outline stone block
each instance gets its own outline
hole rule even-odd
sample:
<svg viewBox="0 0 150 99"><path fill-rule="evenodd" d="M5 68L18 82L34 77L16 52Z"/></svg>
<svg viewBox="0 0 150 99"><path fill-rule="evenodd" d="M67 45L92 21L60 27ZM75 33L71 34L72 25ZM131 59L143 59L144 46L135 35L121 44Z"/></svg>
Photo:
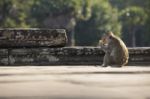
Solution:
<svg viewBox="0 0 150 99"><path fill-rule="evenodd" d="M8 65L8 57L9 57L8 53L8 49L0 49L0 65Z"/></svg>
<svg viewBox="0 0 150 99"><path fill-rule="evenodd" d="M24 48L0 49L0 65L2 66L6 65L17 66L32 65L36 66L38 65L42 66L47 65L85 65L101 65L103 61L104 53L99 47L66 47L56 48L40 47L38 48ZM150 48L129 48L129 63L126 65L143 65L145 66L150 64Z"/></svg>
<svg viewBox="0 0 150 99"><path fill-rule="evenodd" d="M67 41L66 31L63 29L43 29L33 28L23 29L7 28L5 29L0 29L0 47L3 48L22 47L58 47L62 46L61 47L66 45Z"/></svg>
<svg viewBox="0 0 150 99"><path fill-rule="evenodd" d="M12 49L9 53L10 53L9 58L9 65L88 65L101 64L102 62L103 57L104 53L98 48L94 48L76 47L77 48L71 47L64 47L62 48L27 48L23 49L23 48Z"/></svg>
<svg viewBox="0 0 150 99"><path fill-rule="evenodd" d="M136 64L141 65L149 65L150 63L150 47L137 47L133 48L128 48L129 50L129 63L127 64L134 65L138 65Z"/></svg>

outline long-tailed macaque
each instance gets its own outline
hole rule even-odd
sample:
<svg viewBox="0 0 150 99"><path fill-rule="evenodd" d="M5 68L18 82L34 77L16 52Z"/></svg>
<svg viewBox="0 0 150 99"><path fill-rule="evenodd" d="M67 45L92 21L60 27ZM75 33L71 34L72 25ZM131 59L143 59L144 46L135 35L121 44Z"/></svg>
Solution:
<svg viewBox="0 0 150 99"><path fill-rule="evenodd" d="M105 56L104 57L102 66L104 67L109 66L122 67L122 66L127 64L128 63L129 53L128 55L128 50L126 46L122 40L118 37L113 34L112 32L107 32L109 33L104 34L99 43L102 49L105 53Z"/></svg>

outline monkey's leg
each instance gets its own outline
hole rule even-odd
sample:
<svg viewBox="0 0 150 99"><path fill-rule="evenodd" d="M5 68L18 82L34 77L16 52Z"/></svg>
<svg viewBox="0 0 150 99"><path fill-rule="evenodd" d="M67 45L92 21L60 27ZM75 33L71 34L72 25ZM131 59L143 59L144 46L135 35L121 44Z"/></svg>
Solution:
<svg viewBox="0 0 150 99"><path fill-rule="evenodd" d="M107 67L109 64L110 66L111 60L110 54L106 53L105 54L103 61L102 67Z"/></svg>
<svg viewBox="0 0 150 99"><path fill-rule="evenodd" d="M125 65L119 62L115 62L110 66L113 67L121 67Z"/></svg>
<svg viewBox="0 0 150 99"><path fill-rule="evenodd" d="M111 66L114 67L122 67L127 64L128 60L128 59L123 58L123 60L120 56L120 58L116 58L115 56L115 60L113 65Z"/></svg>

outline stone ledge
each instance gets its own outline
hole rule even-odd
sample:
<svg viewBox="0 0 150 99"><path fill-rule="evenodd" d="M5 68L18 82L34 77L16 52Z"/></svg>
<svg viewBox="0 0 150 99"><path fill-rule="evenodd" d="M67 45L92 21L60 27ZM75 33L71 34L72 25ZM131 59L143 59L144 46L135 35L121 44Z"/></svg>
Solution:
<svg viewBox="0 0 150 99"><path fill-rule="evenodd" d="M4 29L0 29L0 47L2 48L23 47L57 47L61 46L62 47L66 45L67 41L66 31L63 29L47 29L31 28L24 29L18 28L6 28Z"/></svg>
<svg viewBox="0 0 150 99"><path fill-rule="evenodd" d="M98 65L102 64L102 61L104 56L104 52L98 47L72 47L54 48L46 48L43 47L39 48L24 48L0 49L0 65L21 65ZM150 63L150 49L149 47L145 48L141 47L143 48L129 48L130 57L129 59L129 63L126 65L149 65Z"/></svg>

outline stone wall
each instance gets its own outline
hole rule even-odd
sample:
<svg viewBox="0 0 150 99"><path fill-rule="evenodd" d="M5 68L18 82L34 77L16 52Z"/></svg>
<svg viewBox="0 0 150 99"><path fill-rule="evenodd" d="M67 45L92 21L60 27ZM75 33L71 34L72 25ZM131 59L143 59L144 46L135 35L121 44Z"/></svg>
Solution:
<svg viewBox="0 0 150 99"><path fill-rule="evenodd" d="M71 47L53 48L47 48L42 47L38 48L14 48L4 49L0 49L0 64L1 66L6 65L10 65L14 66L14 65L18 66L25 65L98 65L102 64L104 53L100 48L96 47ZM127 65L149 65L150 63L150 48L129 48L130 57L129 60L129 64Z"/></svg>
<svg viewBox="0 0 150 99"><path fill-rule="evenodd" d="M150 47L139 47L135 48L129 48L129 56L130 54L129 62L129 66L130 64L133 65L150 65Z"/></svg>

